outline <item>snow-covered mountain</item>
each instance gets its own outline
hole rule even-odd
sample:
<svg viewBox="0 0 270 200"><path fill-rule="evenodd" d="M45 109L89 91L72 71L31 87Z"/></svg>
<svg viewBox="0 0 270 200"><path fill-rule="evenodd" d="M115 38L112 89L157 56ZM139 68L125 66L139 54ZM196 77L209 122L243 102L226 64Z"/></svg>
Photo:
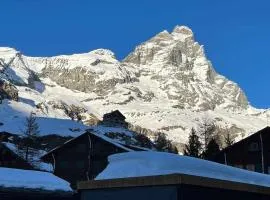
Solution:
<svg viewBox="0 0 270 200"><path fill-rule="evenodd" d="M213 119L220 126L227 129L233 134L237 134L240 138L266 126L270 111L255 108L250 105L244 93L238 85L216 72L204 52L204 47L195 41L193 32L186 26L176 26L172 32L164 31L136 47L123 61L118 61L111 50L99 49L83 54L65 55L50 57L29 57L12 48L0 47L0 88L0 92L5 99L0 106L0 130L10 131L19 133L23 124L23 120L32 110L36 113L40 121L42 134L48 134L55 133L65 135L73 135L75 130L83 130L85 125L71 120L71 114L74 110L82 117L84 124L92 124L101 119L103 114L118 109L126 116L129 123L154 131L161 131L167 133L170 139L178 143L185 143L191 128L196 127L199 121L206 116Z"/></svg>

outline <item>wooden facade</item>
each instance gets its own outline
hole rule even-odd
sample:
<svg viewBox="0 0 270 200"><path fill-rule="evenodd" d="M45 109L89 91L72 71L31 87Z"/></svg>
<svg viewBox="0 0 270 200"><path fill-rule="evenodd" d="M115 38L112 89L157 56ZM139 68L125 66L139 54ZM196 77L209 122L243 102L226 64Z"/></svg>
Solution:
<svg viewBox="0 0 270 200"><path fill-rule="evenodd" d="M226 148L212 158L211 160L224 164L241 168L249 170L263 173L270 174L270 126L263 129L240 141Z"/></svg>
<svg viewBox="0 0 270 200"><path fill-rule="evenodd" d="M270 187L262 186L251 184L217 179L205 177L182 174L171 174L169 175L164 175L141 177L123 178L107 180L103 180L80 182L78 185L78 189L81 196L81 200L108 200L106 199L115 200L124 200L128 198L130 200L147 200L151 199L160 200L191 200L206 199L213 200L217 199L222 200L234 199L257 200L265 200L270 199Z"/></svg>
<svg viewBox="0 0 270 200"><path fill-rule="evenodd" d="M15 153L8 148L4 143L0 143L0 167L14 168L23 169L33 169L33 168L30 164L20 157Z"/></svg>
<svg viewBox="0 0 270 200"><path fill-rule="evenodd" d="M65 143L65 144L54 149L49 152L41 158L45 162L47 162L52 164L54 168L54 174L59 177L71 183L71 187L76 188L76 182L86 180L91 180L95 178L107 165L107 157L112 154L130 151L127 147L114 143L99 136L88 131L87 132Z"/></svg>
<svg viewBox="0 0 270 200"><path fill-rule="evenodd" d="M115 126L115 127L120 126L126 128L128 127L128 123L124 120L127 118L118 110L114 110L116 111L113 111L109 113L104 114L103 116L103 120L99 122L100 125Z"/></svg>

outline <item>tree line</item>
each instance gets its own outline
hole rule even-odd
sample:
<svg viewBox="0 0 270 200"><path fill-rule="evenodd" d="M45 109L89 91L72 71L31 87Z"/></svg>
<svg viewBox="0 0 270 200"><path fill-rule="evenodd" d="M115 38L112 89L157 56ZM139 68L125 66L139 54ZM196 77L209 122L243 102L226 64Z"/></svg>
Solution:
<svg viewBox="0 0 270 200"><path fill-rule="evenodd" d="M222 148L221 145L222 138L225 144L225 147L230 146L234 143L234 139L227 129L225 134L221 136L219 132L218 126L211 120L207 118L203 118L201 122L200 122L196 131L195 128L192 128L190 133L189 136L187 144L185 144L184 151L184 155L199 158L210 160L212 160L214 156L220 152Z"/></svg>

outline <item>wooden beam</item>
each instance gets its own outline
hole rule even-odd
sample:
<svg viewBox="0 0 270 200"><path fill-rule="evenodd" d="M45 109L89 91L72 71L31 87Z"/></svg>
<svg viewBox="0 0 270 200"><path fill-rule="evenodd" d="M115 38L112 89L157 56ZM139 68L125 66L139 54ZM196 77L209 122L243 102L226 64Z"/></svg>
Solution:
<svg viewBox="0 0 270 200"><path fill-rule="evenodd" d="M216 179L204 177L188 175L184 174L172 174L168 175L164 175L152 176L140 177L122 178L116 179L100 180L96 180L79 182L77 185L78 190L84 190L99 189L112 188L135 187L153 186L170 185L179 185L183 184L188 185L193 185L197 186L215 188L240 191L257 193L266 194L270 194L270 188L262 186L243 183Z"/></svg>

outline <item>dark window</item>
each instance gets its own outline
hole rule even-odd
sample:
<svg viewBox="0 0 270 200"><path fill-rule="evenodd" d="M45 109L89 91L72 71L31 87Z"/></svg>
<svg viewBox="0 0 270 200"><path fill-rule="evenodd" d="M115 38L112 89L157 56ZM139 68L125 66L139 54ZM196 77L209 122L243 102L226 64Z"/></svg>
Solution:
<svg viewBox="0 0 270 200"><path fill-rule="evenodd" d="M259 151L259 146L257 142L253 142L249 144L248 150L251 151Z"/></svg>

